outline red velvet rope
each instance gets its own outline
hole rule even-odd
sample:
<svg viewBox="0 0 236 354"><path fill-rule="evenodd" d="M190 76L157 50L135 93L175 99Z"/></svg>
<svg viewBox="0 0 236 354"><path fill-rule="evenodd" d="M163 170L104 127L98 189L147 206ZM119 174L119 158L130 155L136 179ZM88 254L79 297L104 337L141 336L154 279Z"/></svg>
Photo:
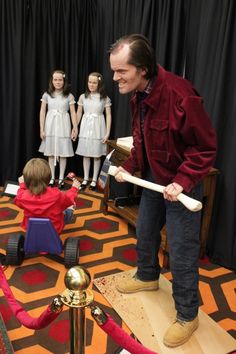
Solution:
<svg viewBox="0 0 236 354"><path fill-rule="evenodd" d="M123 348L130 352L132 354L158 354L146 348L129 335L118 326L108 314L106 314L107 318L107 321L103 324L99 326L119 345Z"/></svg>
<svg viewBox="0 0 236 354"><path fill-rule="evenodd" d="M9 286L4 273L1 264L0 266L0 285L11 309L13 313L21 324L26 327L32 329L41 329L47 326L53 321L57 318L60 313L60 312L55 313L51 309L49 305L46 310L38 317L40 318L33 318L30 316L28 314L18 303L15 298Z"/></svg>

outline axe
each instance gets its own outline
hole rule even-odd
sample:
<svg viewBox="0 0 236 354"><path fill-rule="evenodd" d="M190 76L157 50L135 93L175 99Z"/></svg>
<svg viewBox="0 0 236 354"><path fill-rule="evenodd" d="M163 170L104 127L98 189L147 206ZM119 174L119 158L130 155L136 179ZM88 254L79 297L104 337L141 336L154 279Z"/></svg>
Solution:
<svg viewBox="0 0 236 354"><path fill-rule="evenodd" d="M112 150L107 156L104 161L98 181L98 187L100 190L104 190L108 179L108 175L114 176L118 167L112 165L110 159L114 150ZM157 192L163 193L165 187L161 185L151 182L142 179L128 174L123 172L119 172L124 180L125 181ZM179 201L188 209L193 212L198 211L202 209L202 204L201 202L186 195L181 192L177 197L178 201Z"/></svg>

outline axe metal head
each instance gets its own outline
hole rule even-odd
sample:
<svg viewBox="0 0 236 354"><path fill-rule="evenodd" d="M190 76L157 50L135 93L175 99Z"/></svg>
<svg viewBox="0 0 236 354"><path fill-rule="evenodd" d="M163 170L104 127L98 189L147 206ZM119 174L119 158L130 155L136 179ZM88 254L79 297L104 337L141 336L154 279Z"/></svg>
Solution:
<svg viewBox="0 0 236 354"><path fill-rule="evenodd" d="M106 157L102 166L100 174L98 180L97 184L97 188L102 191L104 191L105 187L107 183L108 177L108 172L111 165L112 164L110 160L112 155L114 151L114 148Z"/></svg>

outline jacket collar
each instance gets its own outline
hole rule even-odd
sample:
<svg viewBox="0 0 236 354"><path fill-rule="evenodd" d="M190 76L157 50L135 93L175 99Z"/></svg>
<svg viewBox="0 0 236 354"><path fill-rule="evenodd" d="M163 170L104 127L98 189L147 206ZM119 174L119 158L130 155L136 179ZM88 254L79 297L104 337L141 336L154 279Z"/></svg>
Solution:
<svg viewBox="0 0 236 354"><path fill-rule="evenodd" d="M165 81L166 72L165 69L158 64L158 74L152 86L152 88L150 92L147 96L142 102L149 106L154 110L157 110L157 101L159 97ZM132 96L131 100L131 104L135 105L136 103L137 105L137 95L136 93Z"/></svg>

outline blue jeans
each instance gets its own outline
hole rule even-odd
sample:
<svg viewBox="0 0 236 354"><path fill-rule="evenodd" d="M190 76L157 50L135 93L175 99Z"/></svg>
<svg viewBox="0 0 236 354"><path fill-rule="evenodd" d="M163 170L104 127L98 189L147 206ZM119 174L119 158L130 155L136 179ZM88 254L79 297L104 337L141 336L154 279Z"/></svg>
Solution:
<svg viewBox="0 0 236 354"><path fill-rule="evenodd" d="M173 279L172 288L178 319L190 321L197 316L199 304L198 293L198 283L199 279L198 268L199 246L200 245L199 238L201 222L201 212L191 212L179 202L170 202L164 199L162 194L147 189L143 189L139 210L136 229L137 239L137 244L136 248L138 257L137 264L137 276L140 280L149 281L158 279L160 274L160 267L158 257L158 253L161 241L160 230L166 224L169 245L170 267ZM200 200L202 199L202 185L200 184L188 195L194 198ZM153 181L149 175L148 180Z"/></svg>
<svg viewBox="0 0 236 354"><path fill-rule="evenodd" d="M70 222L72 219L74 211L73 209L67 209L65 210L64 211L64 223L66 224L70 223Z"/></svg>

